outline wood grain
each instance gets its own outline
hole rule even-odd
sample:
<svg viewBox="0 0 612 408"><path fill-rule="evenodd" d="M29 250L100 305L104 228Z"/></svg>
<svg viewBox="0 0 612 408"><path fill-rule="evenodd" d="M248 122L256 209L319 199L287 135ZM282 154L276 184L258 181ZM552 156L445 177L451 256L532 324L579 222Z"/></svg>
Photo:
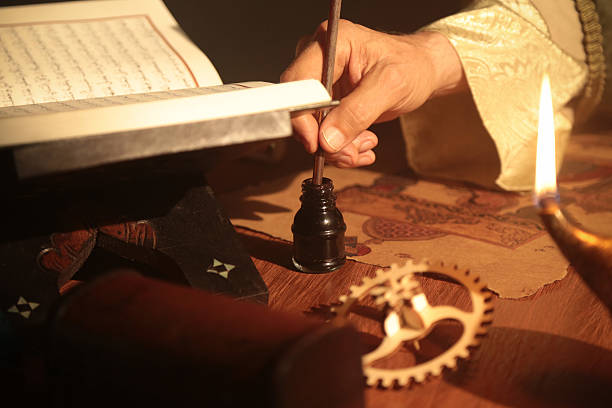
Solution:
<svg viewBox="0 0 612 408"><path fill-rule="evenodd" d="M446 370L442 376L404 389L385 390L376 388L365 388L367 407L559 407L612 407L612 322L606 310L571 268L564 279L546 286L530 297L517 300L494 298L494 320L480 347L473 352L470 360L461 362L456 371ZM269 288L269 306L273 309L305 313L317 318L329 316L329 307L340 295L347 294L351 285L360 283L363 278L374 274L377 267L349 260L340 270L324 275L306 275L294 271L290 261L291 243L238 227L239 235ZM274 166L239 162L218 169L212 183L217 191L227 191L278 177L278 170L291 171L308 168L310 158L291 145L286 157ZM403 140L396 122L379 125L376 132L385 138L384 148L377 150L377 162L371 170L389 174L406 170ZM431 303L444 302L466 308L467 296L457 285L424 277L421 283ZM423 358L443 347L458 334L452 326L445 326L422 344L422 353L414 358ZM364 337L364 350L375 340L375 333L370 330ZM360 330L367 326L358 322Z"/></svg>
<svg viewBox="0 0 612 408"><path fill-rule="evenodd" d="M430 407L463 406L493 407L504 406L531 407L600 407L612 407L612 322L605 309L574 271L570 270L566 278L545 287L529 298L514 300L494 298L494 321L480 347L473 352L470 360L461 362L456 371L446 370L442 377L401 389L365 388L367 407ZM360 283L363 277L373 275L377 267L349 260L339 271L323 275L309 275L296 272L290 267L291 244L239 227L239 235L253 259L256 266L269 288L269 305L272 309L292 311L311 315L316 318L324 318L330 306L343 294L347 294L351 285ZM422 284L432 303L443 302L467 308L467 296L458 285L430 278L422 278ZM427 357L427 353L435 353L455 336L457 331L450 326L436 331L422 343L421 354L416 359ZM364 337L364 344L371 338L371 333Z"/></svg>

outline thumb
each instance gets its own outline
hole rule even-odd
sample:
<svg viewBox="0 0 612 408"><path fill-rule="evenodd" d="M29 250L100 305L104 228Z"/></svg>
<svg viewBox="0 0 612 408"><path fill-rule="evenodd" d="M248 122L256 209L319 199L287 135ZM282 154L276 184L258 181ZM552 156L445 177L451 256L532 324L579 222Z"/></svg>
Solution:
<svg viewBox="0 0 612 408"><path fill-rule="evenodd" d="M319 133L319 142L323 150L332 153L337 152L350 143L359 135L370 126L396 102L393 98L395 92L391 92L378 81L378 75L367 75L353 91L341 100L340 105L330 111L321 125Z"/></svg>

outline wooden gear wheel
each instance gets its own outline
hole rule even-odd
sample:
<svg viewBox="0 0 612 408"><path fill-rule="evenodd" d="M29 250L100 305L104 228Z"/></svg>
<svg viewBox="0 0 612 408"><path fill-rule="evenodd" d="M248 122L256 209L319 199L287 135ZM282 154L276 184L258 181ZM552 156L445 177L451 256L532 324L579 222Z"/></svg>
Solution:
<svg viewBox="0 0 612 408"><path fill-rule="evenodd" d="M349 296L340 296L341 305L334 308L336 322L345 322L352 307L360 300L369 296L373 297L376 305L384 307L385 317L383 326L385 335L376 349L362 356L362 361L366 382L370 386L382 385L383 387L406 386L412 382L422 382L430 376L437 376L441 374L444 367L455 368L459 358L467 358L470 353L470 348L479 345L479 338L486 334L486 328L492 319L491 295L479 278L466 269L460 269L456 266L447 266L441 262L424 262L418 263L408 263L403 266L394 265L388 270L379 269L373 278L365 277L361 285L351 287ZM405 342L417 342L427 336L436 324L444 320L454 320L462 325L462 334L456 342L436 357L413 366L390 369L373 367L374 362L390 355ZM447 276L458 282L468 290L473 310L467 312L449 305L433 306L429 304L419 284L414 278L414 273L429 273Z"/></svg>

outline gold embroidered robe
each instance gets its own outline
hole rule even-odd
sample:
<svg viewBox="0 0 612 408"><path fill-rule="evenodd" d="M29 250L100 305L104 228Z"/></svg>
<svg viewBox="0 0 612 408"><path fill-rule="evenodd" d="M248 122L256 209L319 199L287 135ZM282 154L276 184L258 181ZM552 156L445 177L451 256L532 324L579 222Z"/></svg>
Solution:
<svg viewBox="0 0 612 408"><path fill-rule="evenodd" d="M531 190L534 178L539 96L542 77L546 72L551 78L557 142L557 167L560 168L571 130L576 120L588 116L602 100L612 102L612 87L605 88L605 56L611 59L612 47L603 50L603 34L611 36L612 6L601 0L597 6L589 0L478 0L467 9L424 28L442 33L451 41L461 60L470 90L470 94L449 96L432 100L417 111L401 118L409 162L417 172L429 176L462 180L486 186L518 191Z"/></svg>

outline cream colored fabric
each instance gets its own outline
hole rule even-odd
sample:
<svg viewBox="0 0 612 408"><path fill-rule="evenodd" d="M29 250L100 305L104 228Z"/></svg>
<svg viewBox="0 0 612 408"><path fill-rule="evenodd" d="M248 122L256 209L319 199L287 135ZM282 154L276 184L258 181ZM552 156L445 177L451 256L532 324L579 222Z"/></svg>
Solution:
<svg viewBox="0 0 612 408"><path fill-rule="evenodd" d="M546 24L550 33L551 40L559 46L564 51L577 60L584 62L586 57L583 42L583 36L582 26L576 8L575 0L531 0L534 5L540 13Z"/></svg>
<svg viewBox="0 0 612 408"><path fill-rule="evenodd" d="M535 164L539 95L542 76L547 72L551 79L557 141L557 164L559 169L574 119L573 99L580 94L586 80L587 68L585 63L564 51L560 45L552 41L548 26L537 8L529 0L476 0L468 10L451 16L427 26L424 30L437 31L447 36L455 48L462 62L477 111L479 118L468 123L464 113L465 107L456 110L439 108L445 101L431 100L421 110L401 118L406 140L408 157L414 169L422 174L438 177L458 179L482 184L483 178L494 180L494 185L511 191L532 190L535 171ZM441 148L452 152L451 164L435 153ZM422 119L433 111L444 116L444 120L428 121ZM432 135L439 133L443 131L446 142L431 143ZM485 143L487 132L495 147L497 158L491 158L490 144ZM492 162L497 162L497 176L483 176L482 172L491 171ZM472 133L469 138L460 135L467 130Z"/></svg>

